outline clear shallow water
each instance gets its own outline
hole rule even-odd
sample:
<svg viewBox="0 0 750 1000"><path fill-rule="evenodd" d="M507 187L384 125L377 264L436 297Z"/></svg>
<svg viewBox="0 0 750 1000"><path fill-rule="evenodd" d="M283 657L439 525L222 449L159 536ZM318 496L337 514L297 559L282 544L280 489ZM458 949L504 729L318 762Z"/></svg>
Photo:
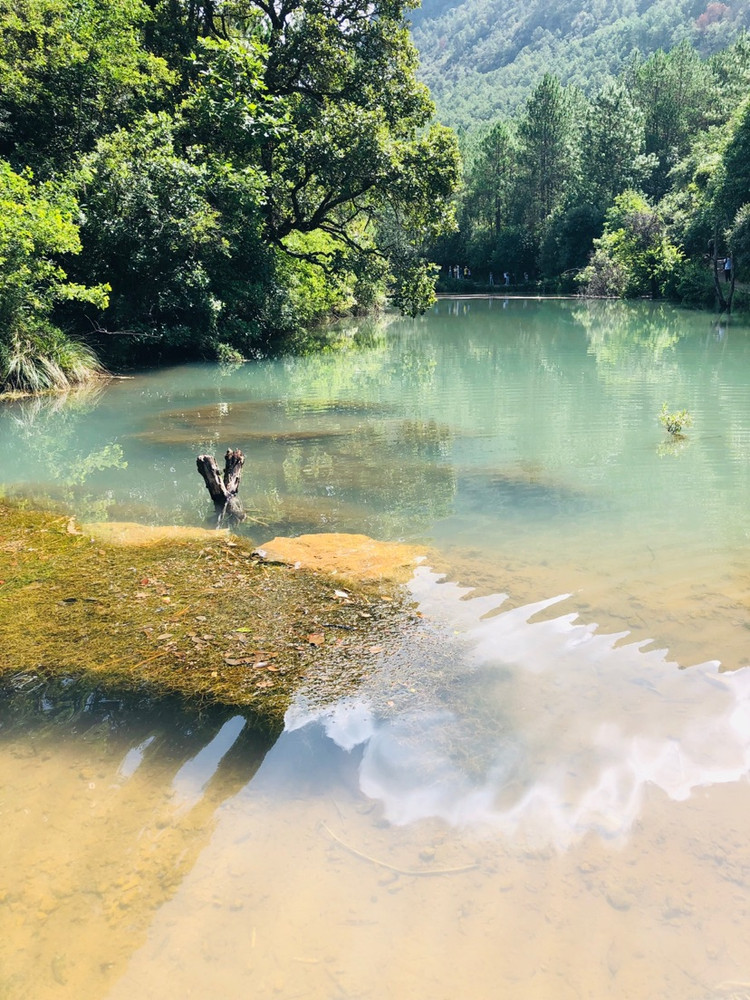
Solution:
<svg viewBox="0 0 750 1000"><path fill-rule="evenodd" d="M431 316L370 331L349 351L222 370L193 365L145 375L68 406L15 404L0 412L0 463L4 482L19 492L53 492L85 515L200 523L207 510L193 462L198 451L242 447L248 457L242 496L267 527L251 524L253 538L311 530L345 530L428 542L436 552L412 586L429 626L429 647L392 651L355 700L320 709L301 697L272 748L232 716L187 717L169 707L90 703L53 690L8 698L0 735L4 860L0 865L0 979L12 997L238 996L327 997L740 997L750 992L750 948L746 940L749 849L750 675L742 667L748 660L750 593L746 504L750 439L750 338L743 327L717 328L709 317L657 307L499 301L442 301ZM690 409L695 422L684 443L670 443L655 418L663 402ZM424 682L426 658L442 663L442 686Z"/></svg>

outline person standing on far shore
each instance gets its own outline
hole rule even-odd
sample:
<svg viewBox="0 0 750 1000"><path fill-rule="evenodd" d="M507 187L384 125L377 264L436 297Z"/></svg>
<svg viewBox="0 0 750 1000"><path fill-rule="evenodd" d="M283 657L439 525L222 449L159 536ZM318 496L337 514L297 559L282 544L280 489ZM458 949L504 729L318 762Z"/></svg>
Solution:
<svg viewBox="0 0 750 1000"><path fill-rule="evenodd" d="M731 277L732 267L732 260L731 256L726 256L724 264L724 272L725 282L729 282Z"/></svg>

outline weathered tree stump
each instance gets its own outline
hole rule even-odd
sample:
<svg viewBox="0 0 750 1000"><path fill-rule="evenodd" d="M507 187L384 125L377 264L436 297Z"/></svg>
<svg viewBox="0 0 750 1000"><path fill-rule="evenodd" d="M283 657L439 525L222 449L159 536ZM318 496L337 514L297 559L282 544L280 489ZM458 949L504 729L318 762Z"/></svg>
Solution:
<svg viewBox="0 0 750 1000"><path fill-rule="evenodd" d="M197 468L204 481L213 502L219 528L225 521L234 522L242 522L246 516L237 497L245 458L241 451L228 449L225 455L225 463L223 477L213 455L198 455L196 462Z"/></svg>

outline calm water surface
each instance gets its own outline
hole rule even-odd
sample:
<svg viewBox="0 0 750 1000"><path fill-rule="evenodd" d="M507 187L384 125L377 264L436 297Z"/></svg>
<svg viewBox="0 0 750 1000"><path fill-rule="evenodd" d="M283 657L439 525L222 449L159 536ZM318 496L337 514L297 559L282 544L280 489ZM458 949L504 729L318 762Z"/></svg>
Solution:
<svg viewBox="0 0 750 1000"><path fill-rule="evenodd" d="M411 585L429 628L426 644L387 653L356 699L322 706L300 695L277 742L255 733L242 717L20 678L4 692L0 720L0 998L246 997L292 998L669 998L750 997L750 946L746 932L750 894L750 526L750 330L661 306L492 300L442 300L428 317L352 326L346 350L225 369L210 364L170 368L62 400L13 403L0 409L0 481L7 493L55 498L83 518L202 524L208 508L194 456L238 446L247 454L242 496L254 519L246 530L257 543L278 534L342 530L427 544L432 554ZM663 402L689 410L695 423L683 441L670 440L656 419Z"/></svg>

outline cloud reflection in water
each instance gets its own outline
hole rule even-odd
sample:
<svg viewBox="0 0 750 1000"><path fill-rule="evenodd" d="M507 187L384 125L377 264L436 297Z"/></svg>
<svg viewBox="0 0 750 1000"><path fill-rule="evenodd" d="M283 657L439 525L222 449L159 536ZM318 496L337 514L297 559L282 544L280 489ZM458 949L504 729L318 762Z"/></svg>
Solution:
<svg viewBox="0 0 750 1000"><path fill-rule="evenodd" d="M660 650L643 651L644 642L623 644L624 634L599 634L594 625L579 624L575 613L537 622L529 620L562 597L485 617L502 603L503 596L471 598L469 592L421 568L412 585L423 614L446 623L444 641L455 644L455 670L484 716L497 721L474 732L465 703L436 705L426 698L424 708L386 717L375 709L376 698L364 690L358 700L345 700L327 709L309 708L302 699L287 712L288 732L316 722L345 752L360 747L359 784L364 794L381 802L387 819L397 825L437 816L454 825L499 828L539 846L553 844L562 849L590 830L612 839L625 836L637 818L645 785L655 785L673 800L686 799L697 787L739 780L750 772L750 668L722 674L716 661L682 670ZM449 746L463 727L484 763L480 773L462 765ZM419 677L419 663L413 662L413 675Z"/></svg>

